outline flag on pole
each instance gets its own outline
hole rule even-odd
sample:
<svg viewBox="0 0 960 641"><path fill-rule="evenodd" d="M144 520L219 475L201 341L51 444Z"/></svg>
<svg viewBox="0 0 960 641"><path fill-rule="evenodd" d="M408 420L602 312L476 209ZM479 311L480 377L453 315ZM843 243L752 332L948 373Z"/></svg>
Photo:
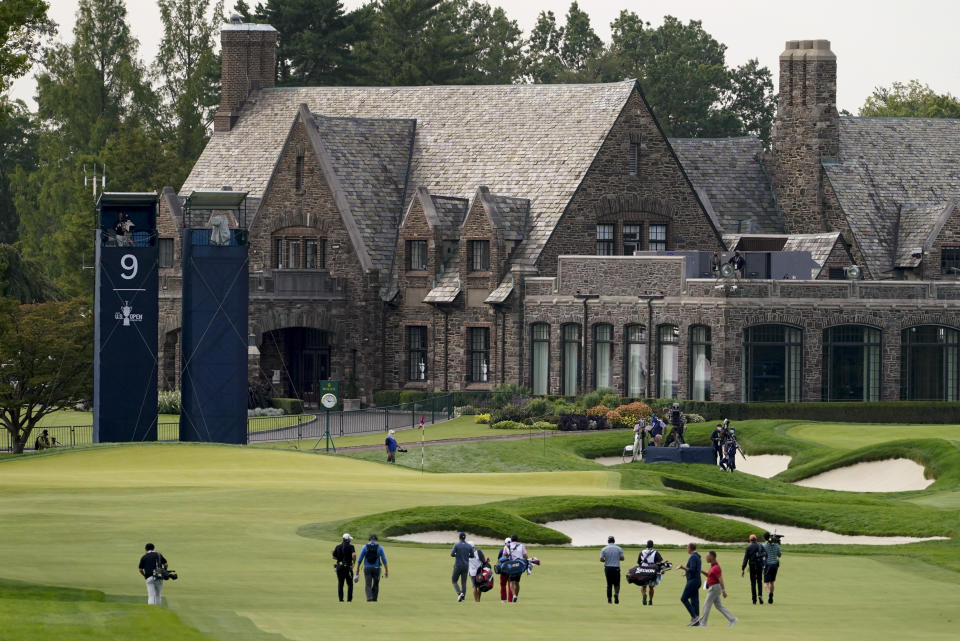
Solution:
<svg viewBox="0 0 960 641"><path fill-rule="evenodd" d="M424 428L425 416L426 415L422 414L421 417L419 424L418 429L422 429Z"/></svg>
<svg viewBox="0 0 960 641"><path fill-rule="evenodd" d="M425 432L424 427L424 414L422 414L418 428L421 432L421 475L423 472L425 459L424 444L424 436Z"/></svg>

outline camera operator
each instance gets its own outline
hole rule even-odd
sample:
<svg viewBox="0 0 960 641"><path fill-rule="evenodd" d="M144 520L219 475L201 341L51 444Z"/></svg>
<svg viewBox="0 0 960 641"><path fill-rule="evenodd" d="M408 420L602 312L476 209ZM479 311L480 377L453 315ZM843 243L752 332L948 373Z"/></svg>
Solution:
<svg viewBox="0 0 960 641"><path fill-rule="evenodd" d="M352 602L354 585L353 580L353 565L357 559L355 548L352 544L352 535L345 533L340 544L333 549L332 556L335 561L335 569L338 582L338 595L340 603L344 601L344 583L346 583L348 588L347 601Z"/></svg>
<svg viewBox="0 0 960 641"><path fill-rule="evenodd" d="M161 568L167 569L167 560L160 553L155 550L155 546L151 543L145 544L145 553L141 558L139 564L139 574L145 578L148 596L148 605L161 605L161 595L163 583L163 579L157 576L157 570Z"/></svg>
<svg viewBox="0 0 960 641"><path fill-rule="evenodd" d="M756 535L751 534L749 538L750 542L745 551L744 557L741 570L741 577L745 576L745 571L749 564L750 581L752 600L754 604L763 604L763 573L766 556L764 547L758 541Z"/></svg>
<svg viewBox="0 0 960 641"><path fill-rule="evenodd" d="M669 416L669 420L672 427L666 441L666 446L671 446L678 447L685 442L684 435L685 426L681 409L678 403L673 403Z"/></svg>
<svg viewBox="0 0 960 641"><path fill-rule="evenodd" d="M768 603L772 605L774 597L774 586L777 576L780 564L781 550L779 545L783 535L772 534L766 531L764 538L766 542L764 545L765 558L764 573L763 579L768 592Z"/></svg>
<svg viewBox="0 0 960 641"><path fill-rule="evenodd" d="M47 429L43 429L41 433L35 440L35 450L38 451L45 449L51 448L55 442L55 438L51 443L51 438L49 437L49 433Z"/></svg>
<svg viewBox="0 0 960 641"><path fill-rule="evenodd" d="M714 453L715 465L719 465L722 454L722 443L724 432L723 425L719 422L712 432L710 438L713 448Z"/></svg>

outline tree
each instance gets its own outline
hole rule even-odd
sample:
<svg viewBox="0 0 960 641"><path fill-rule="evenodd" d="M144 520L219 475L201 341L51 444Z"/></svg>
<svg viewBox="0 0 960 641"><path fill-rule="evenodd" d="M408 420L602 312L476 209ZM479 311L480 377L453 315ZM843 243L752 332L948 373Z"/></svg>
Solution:
<svg viewBox="0 0 960 641"><path fill-rule="evenodd" d="M555 14L551 11L541 11L529 39L527 47L525 68L527 76L535 83L548 83L555 82L559 76L563 67L560 57L560 50L563 38L563 27L558 27Z"/></svg>
<svg viewBox="0 0 960 641"><path fill-rule="evenodd" d="M6 244L0 244L0 298L7 298L17 300L21 303L37 303L58 300L62 299L62 294L36 262L23 258L14 246Z"/></svg>
<svg viewBox="0 0 960 641"><path fill-rule="evenodd" d="M587 69L588 64L598 58L602 53L604 48L603 43L591 26L589 15L580 9L577 2L572 2L567 13L562 42L560 46L560 58L567 72L579 73Z"/></svg>
<svg viewBox="0 0 960 641"><path fill-rule="evenodd" d="M168 116L166 125L176 154L182 163L182 174L172 184L178 187L201 152L208 138L208 128L219 100L219 62L213 52L216 44L223 11L223 0L218 0L211 6L211 0L158 0L163 33L155 63Z"/></svg>
<svg viewBox="0 0 960 641"><path fill-rule="evenodd" d="M19 220L16 210L11 182L14 174L18 170L33 171L37 165L37 124L22 101L7 101L0 97L0 243L12 243L17 241Z"/></svg>
<svg viewBox="0 0 960 641"><path fill-rule="evenodd" d="M56 25L47 18L49 6L44 0L4 0L0 5L0 94L6 91L12 81L26 73L32 64L37 61L41 37L54 35Z"/></svg>
<svg viewBox="0 0 960 641"><path fill-rule="evenodd" d="M913 117L936 118L960 118L960 100L949 93L939 94L925 84L921 84L919 80L912 80L907 83L895 82L890 88L877 87L858 112L860 116Z"/></svg>
<svg viewBox="0 0 960 641"><path fill-rule="evenodd" d="M33 430L40 420L54 412L73 407L80 402L88 401L91 395L92 379L89 374L92 364L92 313L81 300L22 305L5 298L0 303L0 425L9 432L15 453L23 452Z"/></svg>
<svg viewBox="0 0 960 641"><path fill-rule="evenodd" d="M773 90L772 75L768 67L760 67L758 59L752 59L731 71L731 88L724 104L724 109L736 119L738 133L757 136L768 148L771 141L771 131L776 109L776 100Z"/></svg>
<svg viewBox="0 0 960 641"><path fill-rule="evenodd" d="M532 81L542 83L565 82L587 82L595 80L592 70L604 54L605 49L602 41L592 28L588 14L581 10L577 2L573 2L569 7L564 26L558 27L556 17L552 11L540 13L536 24L531 34L526 53L527 57L527 75Z"/></svg>
<svg viewBox="0 0 960 641"><path fill-rule="evenodd" d="M502 8L493 8L487 3L482 3L466 0L454 0L453 4L456 10L455 29L462 33L468 34L473 44L474 54L464 61L467 72L466 82L470 84L511 84L519 80L522 74L523 60L523 44L522 31L515 20L510 20Z"/></svg>
<svg viewBox="0 0 960 641"><path fill-rule="evenodd" d="M380 0L375 6L370 36L359 49L360 58L369 70L368 83L378 85L410 85L461 84L469 81L470 75L468 59L476 54L476 48L469 35L456 30L458 18L455 4L442 0Z"/></svg>

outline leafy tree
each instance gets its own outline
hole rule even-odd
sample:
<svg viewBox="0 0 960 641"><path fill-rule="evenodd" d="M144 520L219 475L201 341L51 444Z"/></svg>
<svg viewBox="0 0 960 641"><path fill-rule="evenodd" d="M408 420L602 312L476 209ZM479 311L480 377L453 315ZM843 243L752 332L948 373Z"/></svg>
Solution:
<svg viewBox="0 0 960 641"><path fill-rule="evenodd" d="M11 183L13 175L18 169L30 171L36 168L37 162L36 141L37 137L37 124L22 101L6 101L0 98L0 243L12 243L17 240L19 220L16 211Z"/></svg>
<svg viewBox="0 0 960 641"><path fill-rule="evenodd" d="M960 118L960 100L949 93L939 94L925 84L921 84L919 80L912 80L907 83L895 82L890 88L877 87L858 112L860 116L916 117L933 118Z"/></svg>
<svg viewBox="0 0 960 641"><path fill-rule="evenodd" d="M14 246L6 244L0 244L0 298L7 298L16 300L22 303L38 303L62 299L62 294L36 262L23 258Z"/></svg>
<svg viewBox="0 0 960 641"><path fill-rule="evenodd" d="M570 6L563 26L558 26L556 17L552 11L541 12L529 40L526 52L527 60L527 76L536 83L566 82L588 82L596 80L594 70L604 55L605 49L602 41L592 28L588 14L581 10L577 2L573 2Z"/></svg>
<svg viewBox="0 0 960 641"><path fill-rule="evenodd" d="M551 11L541 11L529 39L526 52L526 74L534 83L551 83L556 81L563 69L563 64L560 58L560 51L563 40L563 28L558 26L555 14Z"/></svg>
<svg viewBox="0 0 960 641"><path fill-rule="evenodd" d="M6 91L12 81L26 73L32 64L36 61L42 36L54 35L55 25L47 18L48 3L43 0L4 0L0 5L0 93Z"/></svg>
<svg viewBox="0 0 960 641"><path fill-rule="evenodd" d="M375 5L370 36L359 49L361 59L369 70L368 82L378 85L409 85L460 84L469 81L470 75L468 59L476 54L476 48L469 35L457 30L458 17L456 7L453 3L442 0L380 0Z"/></svg>
<svg viewBox="0 0 960 641"><path fill-rule="evenodd" d="M89 374L92 363L92 313L81 300L22 305L8 299L0 300L0 423L10 434L14 452L21 453L29 441L31 433L41 419L57 411L73 407L91 396L92 378Z"/></svg>
<svg viewBox="0 0 960 641"><path fill-rule="evenodd" d="M158 0L163 32L155 64L156 71L162 82L161 89L168 115L167 127L177 156L182 162L182 176L178 176L172 184L179 187L194 162L199 156L208 138L208 128L219 100L219 61L213 52L217 41L223 8L223 0L218 0L211 6L211 0Z"/></svg>
<svg viewBox="0 0 960 641"><path fill-rule="evenodd" d="M454 0L453 4L456 10L455 28L462 33L468 34L472 41L475 54L464 61L467 72L466 81L472 84L511 84L519 80L522 74L523 60L523 43L522 31L516 21L509 19L502 7L493 8L487 3L481 3L468 0Z"/></svg>
<svg viewBox="0 0 960 641"><path fill-rule="evenodd" d="M589 63L599 57L602 53L604 48L603 43L591 26L589 15L581 10L577 2L572 2L567 14L560 50L560 58L565 68L569 72L577 73L586 70Z"/></svg>
<svg viewBox="0 0 960 641"><path fill-rule="evenodd" d="M772 75L768 67L761 67L757 59L750 59L744 64L731 71L731 88L724 102L724 110L735 118L737 133L757 136L768 147L771 140L771 130L776 110L776 100L773 90Z"/></svg>

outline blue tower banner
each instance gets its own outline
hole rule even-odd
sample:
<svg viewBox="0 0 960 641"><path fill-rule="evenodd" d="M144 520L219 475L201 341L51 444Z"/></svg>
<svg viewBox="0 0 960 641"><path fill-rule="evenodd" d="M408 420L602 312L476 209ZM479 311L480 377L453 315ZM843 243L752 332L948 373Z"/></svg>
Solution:
<svg viewBox="0 0 960 641"><path fill-rule="evenodd" d="M186 214L185 219L196 218L197 222L184 230L183 240L182 331L182 411L180 419L180 440L185 441L201 441L240 444L247 442L247 345L249 274L245 229L211 229L200 228L201 215ZM216 198L244 198L246 194L211 194L215 201L206 205L217 205ZM186 205L200 206L204 200L194 194Z"/></svg>
<svg viewBox="0 0 960 641"><path fill-rule="evenodd" d="M155 441L157 437L158 253L155 230L157 199L156 193L103 193L98 201L97 212L95 309L94 396L93 442Z"/></svg>

